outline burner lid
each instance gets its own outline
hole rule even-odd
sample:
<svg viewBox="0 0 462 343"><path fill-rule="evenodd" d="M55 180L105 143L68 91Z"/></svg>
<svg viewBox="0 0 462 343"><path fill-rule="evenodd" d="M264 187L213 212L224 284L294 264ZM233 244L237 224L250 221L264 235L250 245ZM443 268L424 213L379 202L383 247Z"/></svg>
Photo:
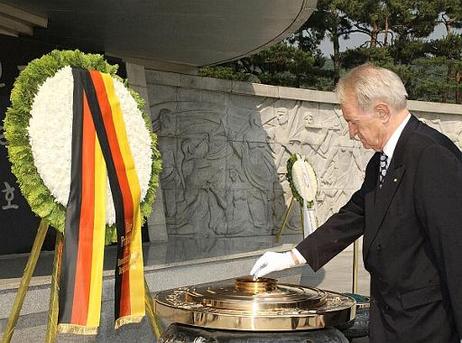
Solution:
<svg viewBox="0 0 462 343"><path fill-rule="evenodd" d="M337 293L308 287L278 283L276 279L262 278L255 280L251 278L239 278L232 284L216 287L185 287L158 293L155 298L156 313L168 321L215 329L266 331L301 330L316 329L343 324L355 318L355 301L350 297Z"/></svg>

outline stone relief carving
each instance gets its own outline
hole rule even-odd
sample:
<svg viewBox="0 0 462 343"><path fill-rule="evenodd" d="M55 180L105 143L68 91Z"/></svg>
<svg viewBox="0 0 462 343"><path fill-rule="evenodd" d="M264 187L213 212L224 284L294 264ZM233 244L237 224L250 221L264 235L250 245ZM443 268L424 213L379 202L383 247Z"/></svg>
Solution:
<svg viewBox="0 0 462 343"><path fill-rule="evenodd" d="M459 116L449 115L420 114L418 114L419 118L428 125L443 133L447 136L462 150L462 121Z"/></svg>
<svg viewBox="0 0 462 343"><path fill-rule="evenodd" d="M255 234L256 230L262 234L268 234L272 227L270 202L273 185L271 178L275 175L270 147L266 144L266 134L258 117L247 111L239 114L239 118L230 118L229 113L222 113L208 110L206 105L203 110L183 111L171 111L164 109L159 110L157 128L164 166L161 178L165 201L167 226L170 233L186 235L225 235L230 236Z"/></svg>
<svg viewBox="0 0 462 343"><path fill-rule="evenodd" d="M345 203L362 182L365 167L372 153L363 149L360 143L350 140L346 124L337 105L330 104L270 98L242 96L225 92L201 91L196 100L188 92L172 89L162 94L170 94L170 98L156 99L156 84L150 84L150 101L154 127L158 134L163 163L161 179L164 196L168 232L175 235L230 236L268 235L278 230L290 201L291 193L285 176L287 158L293 153L299 153L306 156L315 169L320 184L317 199L317 221L322 223ZM447 135L462 148L462 121L459 116L416 113L421 119ZM286 233L293 233L300 228L300 215L297 203L289 219Z"/></svg>
<svg viewBox="0 0 462 343"><path fill-rule="evenodd" d="M285 179L286 167L286 162L291 153L299 153L306 156L315 167L320 184L320 188L317 198L317 211L318 221L322 223L331 214L338 210L331 205L344 203L351 194L351 189L360 185L365 166L370 155L359 149L359 144L349 139L348 130L339 110L331 106L329 110L319 114L319 104L305 103L300 101L294 103L291 108L275 108L274 115L268 119L266 129L271 139L270 144L273 149L273 155L281 184L285 192L285 199L290 198L291 194ZM289 228L296 229L300 227L300 217L297 208L293 213L288 224ZM278 201L275 210L277 218L282 218L289 203Z"/></svg>

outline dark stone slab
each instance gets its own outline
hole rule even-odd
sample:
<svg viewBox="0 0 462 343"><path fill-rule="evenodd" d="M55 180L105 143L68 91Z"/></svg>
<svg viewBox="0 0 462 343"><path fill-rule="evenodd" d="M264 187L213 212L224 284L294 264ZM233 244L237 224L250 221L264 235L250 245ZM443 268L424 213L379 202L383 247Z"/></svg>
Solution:
<svg viewBox="0 0 462 343"><path fill-rule="evenodd" d="M352 326L342 331L345 336L350 339L355 338L364 337L368 336L369 316L369 309L359 309L358 311L357 309L356 317Z"/></svg>
<svg viewBox="0 0 462 343"><path fill-rule="evenodd" d="M244 342L249 343L349 343L348 339L344 336L342 332L334 328L329 328L320 330L304 331L278 332L241 332L221 330L211 330L183 325L177 324L171 324L160 339L159 343L240 343Z"/></svg>

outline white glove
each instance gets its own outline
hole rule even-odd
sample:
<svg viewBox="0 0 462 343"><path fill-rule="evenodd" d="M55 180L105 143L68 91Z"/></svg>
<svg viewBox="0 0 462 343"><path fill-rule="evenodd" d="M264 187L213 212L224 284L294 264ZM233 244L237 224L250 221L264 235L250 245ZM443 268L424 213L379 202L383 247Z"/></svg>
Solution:
<svg viewBox="0 0 462 343"><path fill-rule="evenodd" d="M298 264L294 259L291 252L280 253L272 252L266 252L257 260L252 269L250 273L252 275L256 278L262 277L272 272L281 270L293 267Z"/></svg>

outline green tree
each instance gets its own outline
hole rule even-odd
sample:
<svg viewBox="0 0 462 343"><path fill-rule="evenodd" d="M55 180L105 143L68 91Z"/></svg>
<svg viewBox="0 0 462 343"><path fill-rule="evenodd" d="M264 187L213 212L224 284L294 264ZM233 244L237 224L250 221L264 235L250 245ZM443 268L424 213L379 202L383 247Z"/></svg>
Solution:
<svg viewBox="0 0 462 343"><path fill-rule="evenodd" d="M339 9L346 0L319 0L317 6L316 10L302 27L298 32L301 32L298 40L303 42L303 37L313 37L319 41L327 37L328 37L332 44L333 50L331 57L333 64L333 80L332 88L336 84L340 77L341 65L340 42L340 38L348 39L349 36L353 29L351 21L346 14L339 10Z"/></svg>
<svg viewBox="0 0 462 343"><path fill-rule="evenodd" d="M462 35L457 33L450 33L442 39L432 40L427 43L429 54L424 58L418 60L416 64L416 69L419 73L414 78L422 84L416 86L416 98L424 98L426 94L432 94L433 101L462 103Z"/></svg>
<svg viewBox="0 0 462 343"><path fill-rule="evenodd" d="M440 0L396 0L376 1L369 0L365 1L345 1L338 9L346 13L351 22L354 29L350 32L359 32L369 37L369 39L363 47L374 49L380 47L395 47L388 51L396 63L400 63L405 60L412 60L416 56L420 57L424 54L422 38L426 37L432 33L437 22L441 7Z"/></svg>
<svg viewBox="0 0 462 343"><path fill-rule="evenodd" d="M441 15L441 21L444 25L446 29L448 35L454 33L454 30L462 28L462 1L458 0L441 0L441 4L440 2L442 12Z"/></svg>
<svg viewBox="0 0 462 343"><path fill-rule="evenodd" d="M422 86L428 83L417 83L416 78L420 75L421 67L414 68L414 64L427 55L429 48L424 39L433 32L442 8L441 0L387 0L385 1L346 1L338 8L349 16L353 28L351 32L359 32L369 37L363 46L345 51L341 56L342 68L349 69L362 63L369 62L394 70L402 78L411 97L426 94Z"/></svg>
<svg viewBox="0 0 462 343"><path fill-rule="evenodd" d="M387 0L383 1L371 0L319 0L317 9L301 29L298 40L302 42L304 37L320 39L328 36L332 43L333 53L331 57L334 71L334 84L338 81L342 68L348 68L354 66L353 61L357 61L356 65L368 61L391 67L390 58L393 57L394 64L409 63L414 59L422 57L425 53L423 41L419 38L428 36L433 30L442 6L439 0ZM340 52L340 38L349 39L351 34L364 34L368 39L364 45L345 54ZM381 48L394 47L395 45L400 47L381 50Z"/></svg>
<svg viewBox="0 0 462 343"><path fill-rule="evenodd" d="M256 82L262 82L267 84L307 88L324 89L328 87L326 84L330 75L326 76L323 70L325 59L322 55L316 44L306 44L307 40L304 40L304 49L298 47L297 41L292 38L292 44L289 40L281 42L252 56L244 58L236 62L229 63L218 67L208 67L200 69L200 75L205 76L216 77L235 80L240 80Z"/></svg>
<svg viewBox="0 0 462 343"><path fill-rule="evenodd" d="M414 74L412 79L411 96L416 99L420 100L462 103L462 37L458 29L462 28L462 4L460 0L439 0L440 11L441 10L438 21L445 29L445 34L441 38L431 40L424 42L424 49L425 53L424 57L418 58L412 62L412 66Z"/></svg>
<svg viewBox="0 0 462 343"><path fill-rule="evenodd" d="M462 1L458 0L442 0L444 10L441 17L446 29L447 35L445 38L433 45L433 54L436 56L442 56L444 54L447 60L447 80L453 90L455 103L462 103L462 34L455 29L462 29Z"/></svg>

